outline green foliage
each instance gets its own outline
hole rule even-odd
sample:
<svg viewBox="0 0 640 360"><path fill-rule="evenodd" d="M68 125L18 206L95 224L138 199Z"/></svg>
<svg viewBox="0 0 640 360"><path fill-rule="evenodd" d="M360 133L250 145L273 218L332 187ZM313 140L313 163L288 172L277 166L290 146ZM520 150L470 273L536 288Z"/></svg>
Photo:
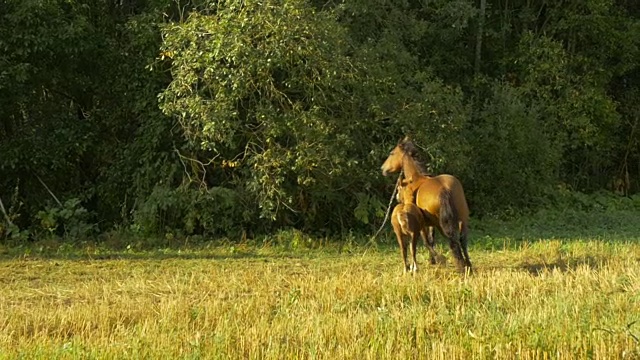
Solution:
<svg viewBox="0 0 640 360"><path fill-rule="evenodd" d="M640 196L636 195L632 197L621 197L608 192L599 192L588 194L572 191L565 188L558 188L550 191L544 197L545 206L535 211L530 211L525 214L521 212L510 217L504 215L497 217L486 216L473 222L474 232L474 243L481 247L492 248L501 248L505 246L505 242L509 242L509 247L518 247L522 245L521 240L532 242L545 238L562 239L597 239L602 242L638 241L640 232L640 224L636 221L637 215L640 210Z"/></svg>
<svg viewBox="0 0 640 360"><path fill-rule="evenodd" d="M73 239L84 238L92 234L97 229L96 225L90 223L90 213L81 204L81 200L77 198L72 198L59 205L53 206L49 206L37 213L36 216L40 224L40 228L53 235L68 237Z"/></svg>
<svg viewBox="0 0 640 360"><path fill-rule="evenodd" d="M385 209L385 205L381 202L379 198L370 195L365 193L360 192L355 194L358 200L358 203L354 210L354 214L355 218L365 224L369 224L371 220L376 218L380 218L384 216Z"/></svg>
<svg viewBox="0 0 640 360"><path fill-rule="evenodd" d="M287 250L296 250L316 248L322 244L318 240L299 230L293 229L281 229L271 236L264 239L263 243L273 246L283 248Z"/></svg>
<svg viewBox="0 0 640 360"><path fill-rule="evenodd" d="M464 102L464 94L456 83L445 83L441 79L446 71L441 71L437 76L433 73L439 70L430 61L445 57L459 61L450 47L432 49L432 41L437 41L446 33L459 40L468 24L468 18L473 11L467 12L469 1L444 2L439 0L425 8L405 1L383 2L355 1L343 4L338 10L354 41L353 63L361 67L365 75L362 82L354 89L356 98L366 99L366 115L357 121L359 128L364 130L358 139L361 143L369 145L375 157L371 166L379 166L381 161L400 138L410 134L423 150L423 158L429 171L442 171L461 172L467 165L467 156L469 149L462 131L470 113L470 107ZM434 25L437 20L455 22L459 27L449 27L441 31L441 26ZM373 146L379 136L382 141L380 146ZM367 117L374 117L374 122L367 121ZM445 66L452 66L454 62L448 61Z"/></svg>
<svg viewBox="0 0 640 360"><path fill-rule="evenodd" d="M474 149L467 192L472 202L472 209L479 214L484 214L510 207L517 208L525 208L536 204L540 197L558 180L553 175L560 161L560 150L554 146L551 133L541 126L540 112L526 105L523 92L506 84L497 84L492 89L493 93L477 116L470 131L471 142Z"/></svg>
<svg viewBox="0 0 640 360"><path fill-rule="evenodd" d="M394 86L396 90L401 92L412 88L412 80L416 71L437 74L438 78L445 79L447 84L466 84L471 74L473 52L469 51L469 35L472 31L473 20L477 13L473 0L432 0L427 4L402 0L382 1L356 0L344 2L336 9L344 25L348 28L350 37L356 47L366 51L366 57L370 60L368 67L380 67L384 70L377 73L377 80ZM391 97L395 94L379 89L380 93ZM405 81L396 81L397 76L405 78Z"/></svg>
<svg viewBox="0 0 640 360"><path fill-rule="evenodd" d="M163 55L171 58L173 80L161 97L163 112L177 117L188 138L216 157L214 166L236 178L235 185L243 188L257 203L264 218L283 220L285 210L297 210L300 197L313 196L324 188L320 180L338 176L354 163L345 152L347 138L339 133L349 127L344 118L332 116L345 111L349 103L347 88L354 80L356 73L346 56L342 32L329 13L315 11L300 1L258 3L230 2L217 4L214 16L194 13L183 23L168 24L164 29Z"/></svg>
<svg viewBox="0 0 640 360"><path fill-rule="evenodd" d="M159 185L150 194L134 213L134 227L138 228L145 235L172 233L180 233L184 235L191 235L197 233L217 237L229 235L237 235L241 233L247 220L244 216L243 209L239 196L235 191L220 186L205 190L182 187L175 189L165 186Z"/></svg>
<svg viewBox="0 0 640 360"><path fill-rule="evenodd" d="M88 8L74 2L68 2L65 6L55 1L10 1L3 4L4 11L0 11L0 47L3 53L0 57L2 79L0 88L0 171L4 176L0 180L0 187L13 188L20 181L25 213L34 215L42 206L37 199L46 193L38 180L39 175L47 184L56 183L56 193L73 192L75 197L86 190L84 182L88 174L78 170L83 168L95 135L92 121L88 119L91 108L94 80L91 73L101 52L96 27L89 21L90 13ZM32 216L23 216L22 220L26 222Z"/></svg>
<svg viewBox="0 0 640 360"><path fill-rule="evenodd" d="M605 187L615 169L615 154L620 140L614 134L619 132L622 124L616 103L607 85L620 76L626 77L631 69L637 69L638 39L632 35L635 23L628 18L623 18L611 1L595 1L577 3L575 7L553 6L548 9L548 18L558 20L547 24L546 34L524 32L519 40L513 61L516 66L512 68L518 75L518 84L529 96L529 105L537 106L542 113L542 123L555 134L554 142L563 148L562 162L559 167L559 175L576 189L591 190ZM612 43L616 44L616 49L609 49ZM636 59L631 61L630 54L635 54Z"/></svg>
<svg viewBox="0 0 640 360"><path fill-rule="evenodd" d="M569 190L564 187L560 187L548 193L546 197L546 204L548 208L562 211L566 211L570 210L583 212L585 213L596 212L640 211L640 195L636 194L628 197L624 196L619 196L611 192L603 190L588 194Z"/></svg>
<svg viewBox="0 0 640 360"><path fill-rule="evenodd" d="M0 241L6 240L8 239L18 243L25 241L29 236L31 232L27 229L21 229L19 221L20 219L22 203L19 199L19 185L16 185L8 203L2 202L2 207L3 215L0 219Z"/></svg>
<svg viewBox="0 0 640 360"><path fill-rule="evenodd" d="M157 6L140 13L127 16L119 23L113 38L107 39L116 49L108 56L113 65L107 69L112 75L106 79L108 92L99 95L105 103L95 114L104 126L101 130L104 135L94 150L99 156L95 166L99 168L95 186L96 190L95 199L97 209L109 223L130 223L137 204L144 201L158 183L170 183L176 186L181 183L181 166L174 152L175 147L182 148L184 141L181 135L172 129L176 124L163 115L156 100L157 94L168 84L168 76L155 61L160 43L159 25L163 17L162 11L166 5L161 0ZM115 95L109 89L118 89ZM155 66L155 72L148 69Z"/></svg>
<svg viewBox="0 0 640 360"><path fill-rule="evenodd" d="M150 4L148 8L133 8L123 4L94 1L35 1L8 1L0 13L0 45L5 55L0 55L0 63L6 64L1 72L3 80L0 86L0 176L0 196L7 195L2 190L20 184L19 200L22 213L17 223L21 228L40 227L36 214L46 206L42 199L50 198L43 182L60 198L81 198L86 209L98 212L103 228L109 228L116 221L129 221L120 214L129 214L138 197L146 196L160 179L171 178L172 161L179 167L177 158L166 158L172 147L171 125L158 109L156 97L166 79L165 74L146 71L145 67L154 61L161 40L156 23L162 21L162 3Z"/></svg>

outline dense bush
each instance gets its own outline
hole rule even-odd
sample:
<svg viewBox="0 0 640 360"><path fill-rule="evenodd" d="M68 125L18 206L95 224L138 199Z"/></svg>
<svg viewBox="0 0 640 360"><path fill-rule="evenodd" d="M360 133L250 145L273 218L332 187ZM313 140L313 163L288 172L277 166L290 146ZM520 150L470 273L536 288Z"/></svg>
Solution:
<svg viewBox="0 0 640 360"><path fill-rule="evenodd" d="M468 173L467 191L472 207L477 214L491 213L497 210L504 210L505 205L517 208L529 208L535 205L540 205L543 196L557 180L554 170L559 168L561 154L559 146L553 142L553 134L544 127L539 109L525 104L523 92L506 84L497 84L492 88L493 92L475 118L470 131L470 140L474 149Z"/></svg>

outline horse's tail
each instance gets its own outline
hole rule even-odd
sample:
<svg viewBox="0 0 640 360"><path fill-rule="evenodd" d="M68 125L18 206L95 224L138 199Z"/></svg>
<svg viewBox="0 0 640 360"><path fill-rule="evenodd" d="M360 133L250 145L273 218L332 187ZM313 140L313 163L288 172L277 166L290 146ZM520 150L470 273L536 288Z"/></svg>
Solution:
<svg viewBox="0 0 640 360"><path fill-rule="evenodd" d="M440 225L445 235L450 238L459 233L459 215L450 189L446 189L441 192L440 197L440 214L439 212Z"/></svg>

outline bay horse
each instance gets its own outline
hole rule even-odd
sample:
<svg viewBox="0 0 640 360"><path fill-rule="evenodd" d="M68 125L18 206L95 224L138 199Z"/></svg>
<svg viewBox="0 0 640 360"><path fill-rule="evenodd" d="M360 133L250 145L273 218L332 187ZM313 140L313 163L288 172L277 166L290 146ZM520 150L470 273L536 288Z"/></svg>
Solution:
<svg viewBox="0 0 640 360"><path fill-rule="evenodd" d="M469 210L462 185L458 179L451 175L446 174L435 176L430 176L425 174L420 164L415 158L417 152L414 143L406 136L397 144L381 167L382 173L385 177L388 173L403 171L407 188L404 192L413 192L415 197L415 203L423 212L428 229L427 235L431 237L430 243L433 244L434 227L449 240L449 245L456 262L457 267L460 272L471 271L471 264L467 249L469 216Z"/></svg>
<svg viewBox="0 0 640 360"><path fill-rule="evenodd" d="M423 238L425 245L429 248L431 264L434 264L437 254L433 246L433 242L429 243L427 239L433 240L433 236L429 237L426 232L427 231L425 219L423 212L414 202L414 194L413 190L406 187L406 183L398 183L397 200L399 203L392 212L391 223L399 244L404 266L404 273L410 271L414 273L418 270L416 258L417 252L417 239L419 235ZM411 264L407 264L407 244L410 248L411 258ZM403 241L405 237L408 237L408 242Z"/></svg>

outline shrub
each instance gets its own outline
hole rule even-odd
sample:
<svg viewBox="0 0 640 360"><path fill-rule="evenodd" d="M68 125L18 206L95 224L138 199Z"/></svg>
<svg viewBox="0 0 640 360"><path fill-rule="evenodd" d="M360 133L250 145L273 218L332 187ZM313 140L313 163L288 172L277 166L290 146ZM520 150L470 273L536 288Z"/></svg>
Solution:
<svg viewBox="0 0 640 360"><path fill-rule="evenodd" d="M506 209L510 207L515 208L526 207L538 204L545 191L555 183L560 156L559 150L550 139L540 121L536 108L530 108L523 102L521 92L505 84L497 84L493 87L491 98L487 100L482 109L474 120L470 138L473 147L470 176L468 183L468 193L475 212L488 213Z"/></svg>
<svg viewBox="0 0 640 360"><path fill-rule="evenodd" d="M241 232L247 216L238 195L235 191L221 187L215 187L208 189L195 189L184 186L174 189L159 184L137 209L134 214L134 224L145 234L151 234L174 233L187 235L198 234L221 236L233 235Z"/></svg>

